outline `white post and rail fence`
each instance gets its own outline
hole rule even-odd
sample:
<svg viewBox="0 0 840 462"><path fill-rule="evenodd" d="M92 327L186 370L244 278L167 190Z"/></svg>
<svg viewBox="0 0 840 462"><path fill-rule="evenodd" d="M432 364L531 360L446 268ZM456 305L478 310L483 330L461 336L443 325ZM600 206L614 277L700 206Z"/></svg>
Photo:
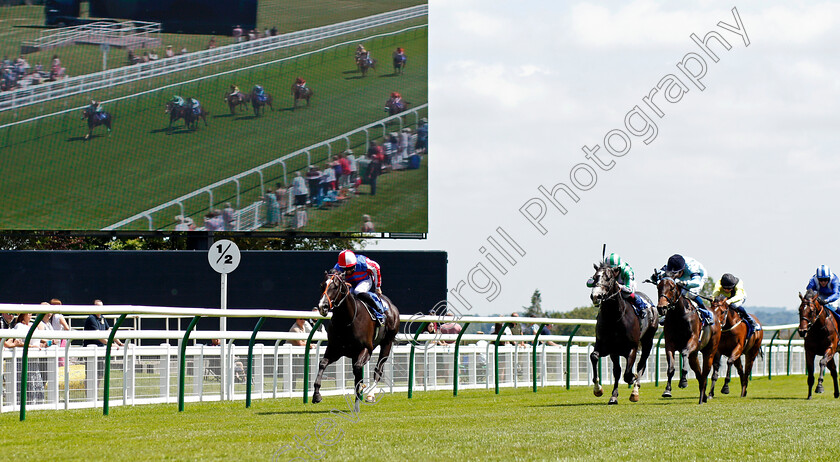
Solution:
<svg viewBox="0 0 840 462"><path fill-rule="evenodd" d="M107 307L0 304L0 312L37 314L31 326L37 326L47 311L77 316L94 312L117 317L104 348L70 345L70 341L101 339L104 331L0 330L0 340L25 338L25 346L33 339L68 340L63 347L0 349L0 412L19 410L24 421L28 404L31 409L64 409L102 406L105 415L111 406L177 402L181 412L185 402L244 399L249 407L252 398L302 397L307 403L311 381L317 371L309 366L319 362L327 336L319 329L325 318L312 311L149 307L145 306L117 305ZM592 375L588 361L595 338L574 335L581 325L595 325L595 320L510 317L455 317L400 315L404 333L398 334L380 386L390 392L406 392L410 399L415 389L436 390L451 389L456 397L459 389L495 389L532 385L534 393L541 386L589 385ZM780 331L796 329L796 324L764 327L771 338L764 341L765 356L756 360L753 376L805 374L803 342L791 335L789 339L779 340ZM326 370L322 391L324 395L353 393L352 363L344 358ZM138 330L120 329L127 316L191 318L186 330ZM253 331L212 331L194 330L200 318L257 318ZM310 334L259 331L267 318L308 319L316 322ZM571 335L504 335L505 328L515 324L542 325L574 325ZM661 342L657 342L652 353L655 366L647 370L642 380L658 385L663 369ZM459 334L424 333L429 323L456 322L463 327ZM503 324L499 334L465 334L469 324ZM220 346L191 343L213 339L231 340ZM127 341L121 351L113 352L115 337ZM136 341L163 340L160 345L139 345ZM304 341L303 347L282 343L292 341ZM233 344L233 340L248 341L248 346ZM373 374L370 365L365 368L365 378ZM27 387L37 387L37 394ZM176 347L169 340L178 340Z"/></svg>

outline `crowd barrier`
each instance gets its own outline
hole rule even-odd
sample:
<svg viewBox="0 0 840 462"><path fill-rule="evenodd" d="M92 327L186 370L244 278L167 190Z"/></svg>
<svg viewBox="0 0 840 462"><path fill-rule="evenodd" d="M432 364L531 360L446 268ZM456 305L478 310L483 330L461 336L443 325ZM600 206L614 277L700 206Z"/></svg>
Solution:
<svg viewBox="0 0 840 462"><path fill-rule="evenodd" d="M115 321L106 347L71 345L60 347L3 349L0 353L0 412L20 411L22 421L27 409L67 409L100 406L107 415L109 406L178 402L181 411L187 402L241 400L276 398L302 398L306 403L317 372L316 366L325 351L326 334L317 331L325 318L308 311L241 310L113 306L96 308L99 313L121 316ZM486 323L589 326L594 320L510 317L451 317L402 315L403 332L399 334L379 385L384 393L406 393L410 399L415 390L452 390L456 396L459 389L494 389L498 394L503 387L531 387L535 393L539 387L589 385L593 376L589 358L595 338L570 335L512 335L468 334L421 334L429 322ZM797 325L765 326L764 354L756 360L752 376L805 374L803 340L793 338L779 340L780 331L795 329ZM184 331L118 330L127 315L191 316L190 326ZM326 370L321 390L323 395L351 394L353 390L352 361L344 358ZM199 317L259 317L253 332L193 331ZM102 331L25 331L0 330L0 338L102 339ZM310 334L259 331L266 317L313 319L316 327ZM661 339L655 346L642 381L659 385L667 374ZM0 304L1 312L33 312L53 310L55 306ZM603 357L599 364L603 383L611 384L611 361ZM60 312L67 314L89 313L92 307L62 305ZM165 339L161 345L137 345L136 340ZM124 347L115 351L112 344L114 337L127 341ZM374 360L365 369L365 381L372 380ZM304 340L305 346L293 346L285 341ZM220 346L209 345L211 339L222 339ZM248 345L235 345L231 340L248 341Z"/></svg>

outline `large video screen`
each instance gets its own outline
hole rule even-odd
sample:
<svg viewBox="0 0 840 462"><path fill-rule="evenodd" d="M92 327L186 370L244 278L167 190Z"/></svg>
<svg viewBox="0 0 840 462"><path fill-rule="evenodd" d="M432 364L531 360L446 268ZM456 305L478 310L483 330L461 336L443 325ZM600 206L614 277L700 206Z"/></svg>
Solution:
<svg viewBox="0 0 840 462"><path fill-rule="evenodd" d="M185 231L225 231L271 235L425 235L428 227L428 4L417 0L353 0L353 8L338 8L340 1L260 0L255 30L236 26L225 35L167 34L158 24L124 17L101 22L82 2L80 25L62 29L44 27L44 5L23 5L4 8L15 20L0 23L2 66L0 85L0 192L6 207L0 218L0 230L141 233Z"/></svg>

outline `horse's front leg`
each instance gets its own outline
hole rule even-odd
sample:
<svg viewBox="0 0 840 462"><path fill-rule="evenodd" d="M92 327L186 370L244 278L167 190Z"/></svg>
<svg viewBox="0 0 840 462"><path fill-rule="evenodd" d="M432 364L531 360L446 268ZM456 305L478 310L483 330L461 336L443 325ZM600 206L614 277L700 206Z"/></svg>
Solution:
<svg viewBox="0 0 840 462"><path fill-rule="evenodd" d="M688 370L690 365L689 354L690 349L686 348L686 349L680 352L681 363L680 374L680 380L678 386L680 388L687 388L688 384L687 379Z"/></svg>
<svg viewBox="0 0 840 462"><path fill-rule="evenodd" d="M700 351L694 351L688 358L688 363L698 379L699 390L700 394L699 401L699 405L705 402L707 398L706 393L707 377L704 373L708 374L708 370L712 368L710 363L712 358L710 357L708 361L704 357L704 364L701 366L699 358ZM709 363L707 368L706 363Z"/></svg>
<svg viewBox="0 0 840 462"><path fill-rule="evenodd" d="M322 397L320 393L321 383L324 372L328 366L340 358L332 356L328 346L328 348L324 356L319 363L319 370L314 385L314 391L312 399L313 404L316 404L322 401Z"/></svg>
<svg viewBox="0 0 840 462"><path fill-rule="evenodd" d="M741 359L740 358L732 364L734 364L739 375L740 382L741 386L741 397L745 397L746 395L747 386L749 381L749 373L742 365ZM748 367L751 368L752 364L748 356L746 362Z"/></svg>
<svg viewBox="0 0 840 462"><path fill-rule="evenodd" d="M808 388L808 394L807 399L811 400L812 396L812 392L814 384L814 362L816 353L806 349L806 372L808 376L807 380Z"/></svg>
<svg viewBox="0 0 840 462"><path fill-rule="evenodd" d="M668 397L668 398L672 396L672 391L671 383L675 372L674 357L674 351L666 346L667 377L667 383L664 391L661 397Z"/></svg>
<svg viewBox="0 0 840 462"><path fill-rule="evenodd" d="M727 362L727 369L724 384L721 390L721 394L729 394L730 390L729 388L729 384L731 380L731 371L733 363L730 359ZM740 364L740 361L737 362Z"/></svg>
<svg viewBox="0 0 840 462"><path fill-rule="evenodd" d="M620 358L618 354L614 353L610 355L613 366L614 386L611 397L608 404L618 404L618 386L620 381L621 373L621 367Z"/></svg>
<svg viewBox="0 0 840 462"><path fill-rule="evenodd" d="M598 367L598 362L601 356L601 354L596 343L596 345L593 351L590 355L590 361L592 366L593 374L593 393L596 397L600 397L603 393L603 389L600 382L600 377Z"/></svg>
<svg viewBox="0 0 840 462"><path fill-rule="evenodd" d="M719 377L720 361L722 356L720 353L716 353L713 360L712 365L713 372L712 374L709 395L710 398L714 398L714 394L715 390L716 382Z"/></svg>

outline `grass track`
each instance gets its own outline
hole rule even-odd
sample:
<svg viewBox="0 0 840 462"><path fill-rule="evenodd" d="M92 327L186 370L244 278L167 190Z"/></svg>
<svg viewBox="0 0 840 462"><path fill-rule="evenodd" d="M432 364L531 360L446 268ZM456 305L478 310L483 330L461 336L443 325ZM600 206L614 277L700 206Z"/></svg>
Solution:
<svg viewBox="0 0 840 462"><path fill-rule="evenodd" d="M703 406L696 405L696 381L670 399L659 398L662 388L644 383L641 403L628 403L629 390L622 386L619 406L606 406L607 397L594 398L589 387L545 388L535 394L527 388L503 389L498 397L490 390L466 390L453 397L451 391L418 393L409 401L404 394L384 395L377 405L363 407L355 424L328 412L332 409L348 411L342 396L326 397L324 403L304 405L297 399L259 400L246 410L242 401L230 403L187 403L185 413L177 414L177 404L111 408L111 416L103 417L100 410L30 411L25 422L18 422L18 413L0 414L0 423L6 436L0 443L1 452L12 460L44 459L46 447L50 458L60 460L103 460L113 455L114 445L133 460L267 460L281 447L309 437L312 449L323 450L324 460L412 461L479 460L834 460L840 455L835 436L840 423L839 401L824 393L807 402L805 376L754 379L748 399L726 394ZM330 448L316 443L316 424L328 416L338 423L325 437L340 439ZM305 455L302 450L294 450L278 461Z"/></svg>
<svg viewBox="0 0 840 462"><path fill-rule="evenodd" d="M384 117L381 106L390 91L399 89L414 105L427 102L427 44L425 29L366 42L380 61L380 73L360 80L353 71L352 44L297 60L271 65L115 103L105 109L114 114L115 128L112 137L98 136L87 143L80 140L85 131L75 113L10 128L0 134L0 167L6 179L0 185L0 192L7 200L9 213L0 219L0 227L9 229L98 229L201 187L314 143ZM162 113L163 103L175 93L198 97L212 113L211 126L194 132L179 130L169 137L162 131L169 121ZM278 110L256 120L249 113L230 116L221 99L230 82L236 82L244 89L261 82L274 96ZM291 103L288 88L296 75L305 75L316 93L312 107L293 112L286 110ZM411 62L405 76L390 77L389 53L397 46L404 46ZM395 231L426 231L426 216L415 215L406 227ZM234 193L219 191L214 203L223 203ZM253 188L258 184L256 177L243 188L251 191L253 200L259 193ZM265 182L271 185L282 171L279 167ZM303 159L299 165L288 165L290 172L306 166ZM207 208L205 198L196 200L196 207ZM313 152L313 161L320 161L327 155ZM336 229L308 227L311 231Z"/></svg>

